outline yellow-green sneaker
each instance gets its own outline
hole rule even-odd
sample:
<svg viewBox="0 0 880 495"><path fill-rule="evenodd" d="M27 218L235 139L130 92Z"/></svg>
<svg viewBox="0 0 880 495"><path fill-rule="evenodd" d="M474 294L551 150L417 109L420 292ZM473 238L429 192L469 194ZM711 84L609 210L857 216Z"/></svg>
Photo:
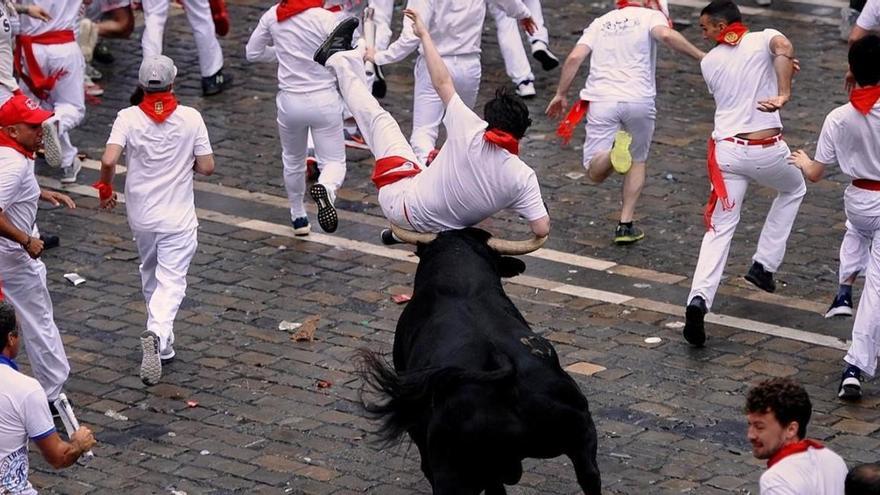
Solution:
<svg viewBox="0 0 880 495"><path fill-rule="evenodd" d="M614 144L610 154L610 160L613 168L617 173L624 174L628 173L632 165L632 157L629 148L632 142L632 137L627 131L618 131L615 136Z"/></svg>
<svg viewBox="0 0 880 495"><path fill-rule="evenodd" d="M614 243L618 245L625 245L632 244L641 240L645 237L644 232L638 228L632 225L618 224L615 231Z"/></svg>

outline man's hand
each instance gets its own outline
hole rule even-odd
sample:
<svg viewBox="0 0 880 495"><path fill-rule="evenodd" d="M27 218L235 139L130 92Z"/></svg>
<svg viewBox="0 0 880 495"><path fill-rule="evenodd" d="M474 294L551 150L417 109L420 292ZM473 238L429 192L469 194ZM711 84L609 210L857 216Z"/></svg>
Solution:
<svg viewBox="0 0 880 495"><path fill-rule="evenodd" d="M805 167L808 167L812 163L812 159L809 156L803 149L799 149L791 154L788 158L788 162L797 168L803 171Z"/></svg>
<svg viewBox="0 0 880 495"><path fill-rule="evenodd" d="M413 31L416 36L420 39L429 34L427 28L424 24L419 14L415 10L411 9L405 9L403 13L408 18L413 22Z"/></svg>
<svg viewBox="0 0 880 495"><path fill-rule="evenodd" d="M758 106L757 108L759 111L771 113L779 110L790 100L790 96L782 95L777 96L769 98L764 100L758 101Z"/></svg>
<svg viewBox="0 0 880 495"><path fill-rule="evenodd" d="M63 204L65 206L72 209L76 208L74 201L68 196L59 192L46 190L41 190L40 198L50 203L54 206L59 206Z"/></svg>
<svg viewBox="0 0 880 495"><path fill-rule="evenodd" d="M114 192L110 197L106 199L100 200L100 208L107 210L113 210L117 205L117 193Z"/></svg>
<svg viewBox="0 0 880 495"><path fill-rule="evenodd" d="M550 102L545 111L545 114L549 117L555 119L561 118L564 114L566 109L568 106L567 98L562 95L556 94Z"/></svg>
<svg viewBox="0 0 880 495"><path fill-rule="evenodd" d="M530 35L534 35L537 30L537 25L532 17L528 17L520 20L519 22L524 31Z"/></svg>
<svg viewBox="0 0 880 495"><path fill-rule="evenodd" d="M93 433L88 427L80 426L73 434L70 439L70 443L77 447L80 451L82 453L86 452L92 449L96 443Z"/></svg>
<svg viewBox="0 0 880 495"><path fill-rule="evenodd" d="M28 236L26 241L20 244L32 259L37 259L42 253L44 249L44 244L42 240L36 237Z"/></svg>
<svg viewBox="0 0 880 495"><path fill-rule="evenodd" d="M29 16L44 21L50 21L52 18L46 10L41 7L34 5L29 5L24 13Z"/></svg>

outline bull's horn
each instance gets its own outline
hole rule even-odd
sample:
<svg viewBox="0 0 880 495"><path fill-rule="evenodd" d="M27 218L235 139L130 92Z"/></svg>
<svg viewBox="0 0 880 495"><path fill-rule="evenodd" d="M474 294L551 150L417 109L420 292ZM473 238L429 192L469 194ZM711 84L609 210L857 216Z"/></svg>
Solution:
<svg viewBox="0 0 880 495"><path fill-rule="evenodd" d="M491 237L487 242L488 246L498 253L504 255L522 255L530 253L542 247L547 240L547 236L540 237L535 236L527 240L513 241Z"/></svg>
<svg viewBox="0 0 880 495"><path fill-rule="evenodd" d="M416 244L420 243L425 244L429 243L436 239L437 234L433 233L420 233L405 229L392 223L391 228L392 232L396 238L403 242L411 244Z"/></svg>

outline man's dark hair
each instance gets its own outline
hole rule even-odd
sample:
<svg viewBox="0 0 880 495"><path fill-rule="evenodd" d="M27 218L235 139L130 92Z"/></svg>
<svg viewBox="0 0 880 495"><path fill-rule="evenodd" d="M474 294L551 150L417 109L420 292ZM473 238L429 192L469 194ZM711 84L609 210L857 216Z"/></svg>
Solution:
<svg viewBox="0 0 880 495"><path fill-rule="evenodd" d="M747 413L765 413L772 412L781 425L785 427L793 421L798 421L798 437L801 439L805 438L807 425L811 417L812 405L806 390L799 383L787 378L774 378L762 382L748 392L745 409Z"/></svg>
<svg viewBox="0 0 880 495"><path fill-rule="evenodd" d="M857 83L861 86L870 86L880 84L880 36L872 34L859 39L849 48L848 59L850 69Z"/></svg>
<svg viewBox="0 0 880 495"><path fill-rule="evenodd" d="M509 93L503 88L496 90L495 97L484 105L484 119L487 121L489 129L497 129L508 133L512 135L517 139L521 139L530 125L531 121L528 108L520 97Z"/></svg>
<svg viewBox="0 0 880 495"><path fill-rule="evenodd" d="M724 21L730 24L736 22L742 22L742 16L736 4L731 0L713 0L710 4L703 8L700 14L701 16L706 15L715 21Z"/></svg>
<svg viewBox="0 0 880 495"><path fill-rule="evenodd" d="M858 465L850 470L845 479L845 495L880 495L880 465L874 463Z"/></svg>
<svg viewBox="0 0 880 495"><path fill-rule="evenodd" d="M3 300L0 304L0 351L8 345L8 338L10 334L16 331L16 318L15 311L11 304Z"/></svg>

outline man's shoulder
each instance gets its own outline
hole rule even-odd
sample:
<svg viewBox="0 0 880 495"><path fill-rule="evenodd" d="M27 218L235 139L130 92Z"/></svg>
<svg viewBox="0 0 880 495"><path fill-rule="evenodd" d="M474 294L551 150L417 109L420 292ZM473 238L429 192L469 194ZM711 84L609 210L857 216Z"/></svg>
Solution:
<svg viewBox="0 0 880 495"><path fill-rule="evenodd" d="M13 395L19 399L22 399L32 393L42 391L42 387L37 380L20 372L15 370L8 366L0 365L0 382L4 383L4 392Z"/></svg>
<svg viewBox="0 0 880 495"><path fill-rule="evenodd" d="M19 172L21 169L29 166L29 159L20 152L10 147L4 146L0 146L0 164L4 165L0 167L0 171Z"/></svg>

